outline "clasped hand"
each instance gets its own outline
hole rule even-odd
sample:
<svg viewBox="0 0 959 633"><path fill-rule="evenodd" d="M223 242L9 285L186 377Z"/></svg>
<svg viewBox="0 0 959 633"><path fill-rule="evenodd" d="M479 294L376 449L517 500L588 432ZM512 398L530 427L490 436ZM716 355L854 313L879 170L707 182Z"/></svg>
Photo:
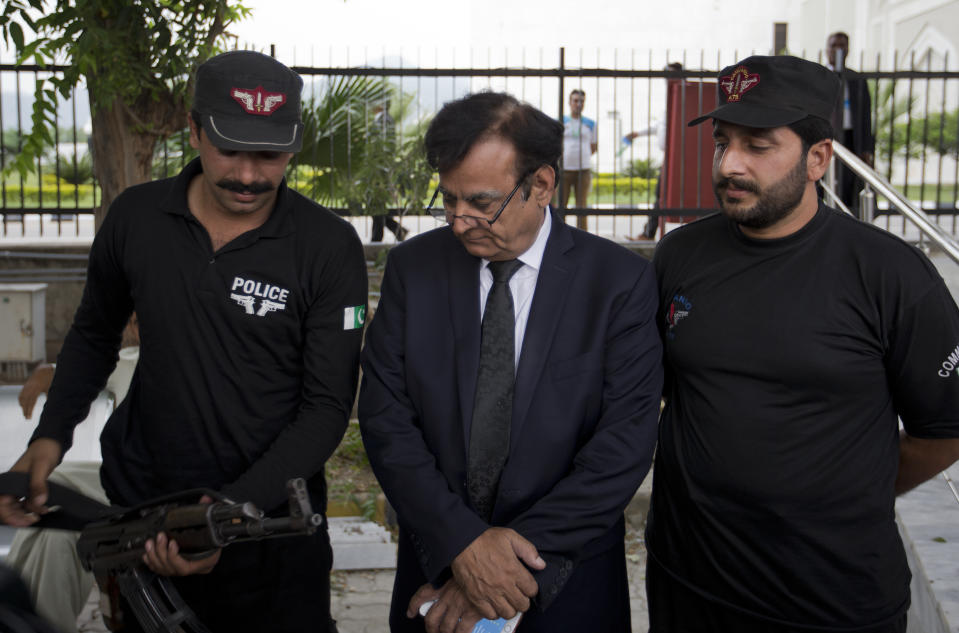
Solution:
<svg viewBox="0 0 959 633"><path fill-rule="evenodd" d="M529 609L530 599L538 593L538 585L523 563L533 569L542 570L546 565L533 544L510 528L488 528L454 559L452 565L453 577L437 590L427 583L414 594L408 606L407 617L417 617L420 607L428 601L435 601L425 618L426 630L430 633L469 633L480 619L510 618Z"/></svg>
<svg viewBox="0 0 959 633"><path fill-rule="evenodd" d="M434 602L424 619L425 628L428 633L470 633L477 622L483 617L470 602L462 588L455 578L451 578L440 589L436 589L429 583L425 584L415 593L408 606L407 617L414 618L418 616L420 607L425 603L430 601Z"/></svg>
<svg viewBox="0 0 959 633"><path fill-rule="evenodd" d="M538 593L538 584L526 566L538 570L544 569L546 565L533 544L510 528L493 527L486 530L459 554L452 562L453 575L471 603L483 617L490 619L513 617L518 612L526 612L530 606L530 599Z"/></svg>

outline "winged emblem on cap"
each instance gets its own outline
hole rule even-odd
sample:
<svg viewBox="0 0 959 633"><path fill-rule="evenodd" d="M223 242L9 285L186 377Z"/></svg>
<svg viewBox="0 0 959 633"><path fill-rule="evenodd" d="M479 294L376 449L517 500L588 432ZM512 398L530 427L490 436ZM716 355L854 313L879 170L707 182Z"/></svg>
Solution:
<svg viewBox="0 0 959 633"><path fill-rule="evenodd" d="M273 93L267 92L260 86L254 89L248 89L232 88L230 94L244 109L247 113L266 116L273 114L276 110L286 102L286 95L282 93Z"/></svg>
<svg viewBox="0 0 959 633"><path fill-rule="evenodd" d="M720 78L719 83L724 92L726 93L728 102L736 102L740 101L744 93L753 88L760 83L760 78L759 74L750 74L745 66L740 66L735 69L731 75Z"/></svg>

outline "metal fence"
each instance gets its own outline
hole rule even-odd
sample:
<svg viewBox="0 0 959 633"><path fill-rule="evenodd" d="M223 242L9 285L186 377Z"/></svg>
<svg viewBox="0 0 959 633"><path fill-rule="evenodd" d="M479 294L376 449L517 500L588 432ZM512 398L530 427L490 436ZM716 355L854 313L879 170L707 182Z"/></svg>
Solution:
<svg viewBox="0 0 959 633"><path fill-rule="evenodd" d="M477 61L481 54L441 65L441 54L411 63L402 58L385 56L334 64L330 61L305 65L286 59L306 80L305 97L322 100L336 82L359 77L385 78L403 99L403 111L395 123L400 137L418 129L445 101L483 89L504 90L560 119L569 112L568 95L575 88L587 92L583 115L597 122L598 150L592 158L592 183L585 208L566 208L567 214L588 217L588 229L620 240L638 234L648 216L696 216L709 211L715 202L708 186L697 188L693 203L657 205L657 185L664 154L657 135L664 119L668 81L679 81L689 89L682 94L694 100L693 112L715 91L716 70L742 57L736 50L711 56L661 51L607 57L560 49L523 55L517 59L498 58L488 50L485 65ZM959 162L956 120L959 115L959 72L949 70L950 62L930 54L922 58L857 60L872 94L872 124L877 140L875 169L951 231L956 234ZM53 145L26 177L14 173L0 179L1 239L23 237L90 239L93 230L92 211L99 203L99 191L89 172L87 141L89 115L85 92L79 87L72 98L60 103ZM0 164L6 165L19 150L23 134L28 130L35 82L58 68L0 65ZM174 174L189 157L185 131L157 150L155 175ZM708 145L678 159L679 171L669 176L683 183L700 183L711 161ZM293 169L289 178L294 186L310 192L341 213L347 213L334 178L327 178L321 187L307 187L300 170ZM909 236L904 222L892 213L879 220L890 230ZM344 160L330 160L332 169L353 169L349 146ZM432 219L406 219L412 230L433 227ZM681 154L689 148L685 130L679 132ZM667 70L666 62L681 62L683 70ZM880 201L880 213L889 207Z"/></svg>

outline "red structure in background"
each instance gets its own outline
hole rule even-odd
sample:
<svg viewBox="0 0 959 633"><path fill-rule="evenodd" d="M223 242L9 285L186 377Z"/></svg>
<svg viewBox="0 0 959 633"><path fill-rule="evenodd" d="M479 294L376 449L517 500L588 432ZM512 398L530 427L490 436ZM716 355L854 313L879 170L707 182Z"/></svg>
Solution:
<svg viewBox="0 0 959 633"><path fill-rule="evenodd" d="M708 122L691 128L686 125L691 120L716 108L716 82L694 82L684 79L669 79L667 91L667 129L666 146L661 178L659 208L664 209L713 209L717 207L711 184L711 173L713 152L712 129ZM659 219L660 231L664 232L664 222L685 222L695 220L697 216L664 216Z"/></svg>

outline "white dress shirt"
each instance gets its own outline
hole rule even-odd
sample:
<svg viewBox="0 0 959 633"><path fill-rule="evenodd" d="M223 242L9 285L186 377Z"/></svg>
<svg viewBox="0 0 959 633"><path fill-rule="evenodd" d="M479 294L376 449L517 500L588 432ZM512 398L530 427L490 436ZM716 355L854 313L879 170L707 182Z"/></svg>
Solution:
<svg viewBox="0 0 959 633"><path fill-rule="evenodd" d="M515 341L514 368L518 366L523 340L538 276L551 227L551 214L548 207L544 211L544 221L533 244L522 254L517 257L523 264L511 277L509 287L513 299L515 328L514 343ZM484 258L480 270L480 316L481 322L485 308L488 294L493 284L493 276L488 267L490 261Z"/></svg>

